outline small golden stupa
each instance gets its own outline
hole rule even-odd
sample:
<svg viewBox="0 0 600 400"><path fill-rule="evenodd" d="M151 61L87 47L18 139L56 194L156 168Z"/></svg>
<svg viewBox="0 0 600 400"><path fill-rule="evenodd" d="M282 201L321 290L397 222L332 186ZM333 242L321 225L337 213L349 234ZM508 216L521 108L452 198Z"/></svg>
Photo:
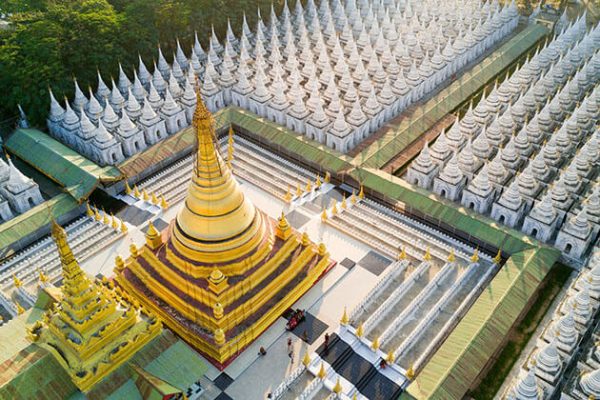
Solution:
<svg viewBox="0 0 600 400"><path fill-rule="evenodd" d="M114 291L99 283L92 282L80 267L67 242L67 237L63 228L53 221L52 226L52 236L57 246L62 266L63 279L62 298L36 322L28 330L29 339L50 352L69 374L73 382L80 390L85 392L120 366L161 332L162 328L160 323L154 316L133 306Z"/></svg>
<svg viewBox="0 0 600 400"><path fill-rule="evenodd" d="M198 145L195 166L185 202L168 228L157 236L155 229L149 229L146 245L140 248L125 261L125 265L115 269L119 285L162 319L167 326L218 366L223 367L246 346L255 339L318 280L331 265L328 254L313 243L306 240L288 224L283 216L276 221L257 209L241 190L230 169L223 160L218 150L213 119L202 100L197 89L197 105L193 120Z"/></svg>

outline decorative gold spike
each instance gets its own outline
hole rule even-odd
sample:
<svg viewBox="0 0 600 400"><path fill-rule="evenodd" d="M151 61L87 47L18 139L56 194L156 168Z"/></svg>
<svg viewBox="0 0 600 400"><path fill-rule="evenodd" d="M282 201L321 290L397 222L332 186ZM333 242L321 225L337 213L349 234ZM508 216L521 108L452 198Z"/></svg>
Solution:
<svg viewBox="0 0 600 400"><path fill-rule="evenodd" d="M310 193L312 190L312 182L308 179L306 184L305 191L306 193Z"/></svg>
<svg viewBox="0 0 600 400"><path fill-rule="evenodd" d="M22 315L26 310L21 306L19 302L15 302L16 307L17 309L17 313L18 315Z"/></svg>
<svg viewBox="0 0 600 400"><path fill-rule="evenodd" d="M289 185L288 186L287 190L284 196L284 200L288 203L291 203L293 197L291 193L291 189Z"/></svg>
<svg viewBox="0 0 600 400"><path fill-rule="evenodd" d="M360 199L364 199L364 189L362 185L361 184L360 189L358 196Z"/></svg>
<svg viewBox="0 0 600 400"><path fill-rule="evenodd" d="M143 189L142 190L142 199L147 202L150 198L145 188Z"/></svg>
<svg viewBox="0 0 600 400"><path fill-rule="evenodd" d="M361 337L365 334L364 333L363 323L361 322L358 326L356 330L356 336L360 338Z"/></svg>
<svg viewBox="0 0 600 400"><path fill-rule="evenodd" d="M344 192L341 204L341 208L345 210L347 208L347 204L345 194Z"/></svg>
<svg viewBox="0 0 600 400"><path fill-rule="evenodd" d="M119 224L117 218L115 218L115 216L111 214L111 227L116 230L119 228Z"/></svg>
<svg viewBox="0 0 600 400"><path fill-rule="evenodd" d="M380 346L379 339L378 335L373 341L371 345L371 348L374 350L378 350Z"/></svg>
<svg viewBox="0 0 600 400"><path fill-rule="evenodd" d="M14 273L12 274L13 278L13 282L15 287L18 288L22 286L22 282Z"/></svg>
<svg viewBox="0 0 600 400"><path fill-rule="evenodd" d="M292 234L292 230L283 212L283 210L280 217L278 220L278 224L276 228L276 236L283 240L287 240L290 236Z"/></svg>
<svg viewBox="0 0 600 400"><path fill-rule="evenodd" d="M152 192L151 198L151 202L153 205L157 205L159 204L159 200L155 193L156 192Z"/></svg>
<svg viewBox="0 0 600 400"><path fill-rule="evenodd" d="M127 179L125 182L125 191L127 195L130 195L132 192L132 190L128 183Z"/></svg>
<svg viewBox="0 0 600 400"><path fill-rule="evenodd" d="M327 172L325 173L324 182L326 183L330 183L331 176L329 172Z"/></svg>
<svg viewBox="0 0 600 400"><path fill-rule="evenodd" d="M327 254L327 250L325 245L322 241L318 246L318 252L319 256L325 256Z"/></svg>
<svg viewBox="0 0 600 400"><path fill-rule="evenodd" d="M304 355L302 361L303 365L307 368L311 361L311 359L308 350L307 350Z"/></svg>
<svg viewBox="0 0 600 400"><path fill-rule="evenodd" d="M386 360L388 364L393 364L395 362L394 351L389 351L386 357Z"/></svg>
<svg viewBox="0 0 600 400"><path fill-rule="evenodd" d="M162 244L162 239L160 234L152 222L151 220L148 225L148 227L145 237L146 235L146 242L149 247L154 250L158 249Z"/></svg>
<svg viewBox="0 0 600 400"><path fill-rule="evenodd" d="M301 184L298 184L296 190L296 197L300 198L302 195L303 194L302 189L300 185Z"/></svg>
<svg viewBox="0 0 600 400"><path fill-rule="evenodd" d="M501 249L499 249L496 255L493 260L494 263L499 265L502 260L502 253Z"/></svg>
<svg viewBox="0 0 600 400"><path fill-rule="evenodd" d="M455 262L456 257L455 256L455 252L452 248L447 258L447 260L450 264L451 263Z"/></svg>
<svg viewBox="0 0 600 400"><path fill-rule="evenodd" d="M398 256L398 260L404 260L408 257L407 256L404 245L401 250L401 251Z"/></svg>
<svg viewBox="0 0 600 400"><path fill-rule="evenodd" d="M117 255L115 258L115 269L114 267L115 272L119 272L125 269L125 263L121 256Z"/></svg>
<svg viewBox="0 0 600 400"><path fill-rule="evenodd" d="M97 208L95 208L94 213L94 219L97 221L101 221L102 219L102 217Z"/></svg>
<svg viewBox="0 0 600 400"><path fill-rule="evenodd" d="M358 200L357 201L357 197L355 193L355 190L353 190L352 193L350 200L352 204L356 204Z"/></svg>
<svg viewBox="0 0 600 400"><path fill-rule="evenodd" d="M301 242L302 246L306 247L310 245L311 243L310 239L306 231L302 234L301 238Z"/></svg>
<svg viewBox="0 0 600 400"><path fill-rule="evenodd" d="M169 208L169 205L164 196L161 193L160 198L160 206L163 210Z"/></svg>
<svg viewBox="0 0 600 400"><path fill-rule="evenodd" d="M128 231L128 229L126 225L125 221L121 220L121 232L123 233L127 233Z"/></svg>
<svg viewBox="0 0 600 400"><path fill-rule="evenodd" d="M102 210L103 214L103 224L106 225L110 225L110 220L108 216L108 215L104 209Z"/></svg>
<svg viewBox="0 0 600 400"><path fill-rule="evenodd" d="M322 184L321 179L319 175L318 174L315 182L315 186L317 189L321 187Z"/></svg>
<svg viewBox="0 0 600 400"><path fill-rule="evenodd" d="M337 394L341 393L343 389L341 384L340 381L339 377L338 376L335 386L333 388L333 392Z"/></svg>
<svg viewBox="0 0 600 400"><path fill-rule="evenodd" d="M324 208L321 214L321 219L322 221L326 221L328 218L327 212L326 208Z"/></svg>
<svg viewBox="0 0 600 400"><path fill-rule="evenodd" d="M225 336L223 331L221 328L217 328L214 333L214 337L216 344L221 345L225 343Z"/></svg>
<svg viewBox="0 0 600 400"><path fill-rule="evenodd" d="M432 257L431 257L429 245L426 249L426 251L423 257L424 260L426 261L430 261Z"/></svg>
<svg viewBox="0 0 600 400"><path fill-rule="evenodd" d="M343 325L347 325L349 322L349 318L347 314L347 309L345 306L344 309L342 317L340 321L341 324Z"/></svg>
<svg viewBox="0 0 600 400"><path fill-rule="evenodd" d="M335 200L333 200L332 205L331 211L332 215L336 215L338 211L337 208L337 201Z"/></svg>
<svg viewBox="0 0 600 400"><path fill-rule="evenodd" d="M222 305L218 302L216 302L213 307L213 316L217 319L221 319L224 315L224 310Z"/></svg>
<svg viewBox="0 0 600 400"><path fill-rule="evenodd" d="M411 365L410 363L409 367L406 372L406 377L410 380L412 380L414 377L414 371L412 363Z"/></svg>
<svg viewBox="0 0 600 400"><path fill-rule="evenodd" d="M326 373L324 363L322 362L319 370L317 375L320 379L324 379L326 377Z"/></svg>
<svg viewBox="0 0 600 400"><path fill-rule="evenodd" d="M477 263L479 260L478 249L476 248L474 251L474 252L470 259L472 261L470 262Z"/></svg>
<svg viewBox="0 0 600 400"><path fill-rule="evenodd" d="M131 256L135 258L139 256L139 254L137 246L133 243L130 246L130 250Z"/></svg>
<svg viewBox="0 0 600 400"><path fill-rule="evenodd" d="M39 281L43 283L49 282L48 281L48 277L44 274L43 270L40 269L39 272Z"/></svg>
<svg viewBox="0 0 600 400"><path fill-rule="evenodd" d="M89 202L86 202L86 213L88 217L94 217L94 212L91 208Z"/></svg>
<svg viewBox="0 0 600 400"><path fill-rule="evenodd" d="M136 184L134 184L134 189L133 193L134 197L139 199L141 196L141 194Z"/></svg>

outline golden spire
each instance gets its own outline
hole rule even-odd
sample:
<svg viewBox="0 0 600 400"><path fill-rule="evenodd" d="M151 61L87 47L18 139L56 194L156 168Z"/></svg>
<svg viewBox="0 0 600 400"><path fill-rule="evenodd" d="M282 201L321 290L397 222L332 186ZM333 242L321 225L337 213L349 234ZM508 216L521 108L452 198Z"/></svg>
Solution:
<svg viewBox="0 0 600 400"><path fill-rule="evenodd" d="M326 208L323 208L321 215L321 219L322 221L326 221L328 217Z"/></svg>
<svg viewBox="0 0 600 400"><path fill-rule="evenodd" d="M196 94L197 102L193 118L193 126L195 130L197 143L196 159L192 179L190 183L184 205L177 215L174 233L175 243L181 251L207 251L214 252L215 243L226 243L234 238L240 247L245 243L255 238L262 219L258 214L254 206L241 190L238 183L233 177L229 168L223 160L218 150L213 117L204 104L198 84L196 87Z"/></svg>
<svg viewBox="0 0 600 400"><path fill-rule="evenodd" d="M345 193L344 192L341 204L341 208L344 209L348 208L347 207L347 205Z"/></svg>
<svg viewBox="0 0 600 400"><path fill-rule="evenodd" d="M23 314L26 310L21 306L19 302L15 301L15 303L17 310L17 314L19 315Z"/></svg>
<svg viewBox="0 0 600 400"><path fill-rule="evenodd" d="M159 204L159 200L158 197L157 197L155 192L152 192L151 198L151 202L153 205L157 205Z"/></svg>
<svg viewBox="0 0 600 400"><path fill-rule="evenodd" d="M337 208L337 201L334 199L332 203L332 206L331 211L332 215L336 215L338 211Z"/></svg>
<svg viewBox="0 0 600 400"><path fill-rule="evenodd" d="M13 282L15 287L18 288L22 286L22 282L14 273L12 274L13 278Z"/></svg>
<svg viewBox="0 0 600 400"><path fill-rule="evenodd" d="M40 269L39 272L39 281L43 283L47 283L49 279L48 278L44 273L43 270Z"/></svg>
<svg viewBox="0 0 600 400"><path fill-rule="evenodd" d="M470 259L471 259L471 262L476 263L479 261L478 249L476 248L474 251L474 252Z"/></svg>
<svg viewBox="0 0 600 400"><path fill-rule="evenodd" d="M150 198L145 188L143 189L142 190L142 198L144 201L148 201Z"/></svg>
<svg viewBox="0 0 600 400"><path fill-rule="evenodd" d="M122 234L123 233L127 233L128 229L125 223L125 221L121 220L121 226L120 226Z"/></svg>
<svg viewBox="0 0 600 400"><path fill-rule="evenodd" d="M148 225L148 229L146 233L146 240L147 244L150 248L154 250L158 248L162 243L161 235L155 227L151 220Z"/></svg>
<svg viewBox="0 0 600 400"><path fill-rule="evenodd" d="M353 188L352 194L350 200L352 204L356 204L357 202L357 198L355 192L355 191Z"/></svg>
<svg viewBox="0 0 600 400"><path fill-rule="evenodd" d="M325 175L324 179L325 183L330 183L330 180L331 176L329 172L326 172Z"/></svg>
<svg viewBox="0 0 600 400"><path fill-rule="evenodd" d="M290 188L289 184L286 192L284 196L284 200L288 203L290 203L292 200L292 196Z"/></svg>
<svg viewBox="0 0 600 400"><path fill-rule="evenodd" d="M361 337L362 337L364 333L363 328L363 323L361 322L358 326L356 330L356 336L360 338Z"/></svg>
<svg viewBox="0 0 600 400"><path fill-rule="evenodd" d="M447 258L447 260L450 264L451 263L455 262L455 252L452 248Z"/></svg>
<svg viewBox="0 0 600 400"><path fill-rule="evenodd" d="M364 189L362 185L361 184L360 189L358 196L360 199L364 199Z"/></svg>
<svg viewBox="0 0 600 400"><path fill-rule="evenodd" d="M88 217L94 217L94 212L91 208L88 201L87 203L86 201L86 213Z"/></svg>
<svg viewBox="0 0 600 400"><path fill-rule="evenodd" d="M407 257L406 250L405 252L405 247L403 246L400 253L398 257L399 260L405 260Z"/></svg>
<svg viewBox="0 0 600 400"><path fill-rule="evenodd" d="M426 251L423 257L424 260L426 261L430 261L432 257L431 257L429 245L426 249Z"/></svg>
<svg viewBox="0 0 600 400"><path fill-rule="evenodd" d="M412 380L414 377L414 371L412 363L407 370L406 373L406 377L410 380Z"/></svg>
<svg viewBox="0 0 600 400"><path fill-rule="evenodd" d="M499 264L502 260L502 253L501 249L498 249L498 251L496 255L493 260L494 263Z"/></svg>
<svg viewBox="0 0 600 400"><path fill-rule="evenodd" d="M131 186L130 188L129 184L127 180L125 180L125 191L127 195L131 195L132 191Z"/></svg>
<svg viewBox="0 0 600 400"><path fill-rule="evenodd" d="M111 214L111 225L113 229L117 230L119 229L119 225L118 220L115 216Z"/></svg>
<svg viewBox="0 0 600 400"><path fill-rule="evenodd" d="M97 221L101 221L102 219L102 217L99 212L98 208L95 208L94 213L94 219Z"/></svg>
<svg viewBox="0 0 600 400"><path fill-rule="evenodd" d="M315 182L315 186L317 189L321 187L322 184L321 180L320 175L317 175L316 181Z"/></svg>
<svg viewBox="0 0 600 400"><path fill-rule="evenodd" d="M371 347L374 351L375 350L379 349L380 345L379 341L379 337L377 335L373 341L371 345Z"/></svg>
<svg viewBox="0 0 600 400"><path fill-rule="evenodd" d="M333 392L337 394L341 393L343 389L340 380L338 376L335 386L333 388Z"/></svg>
<svg viewBox="0 0 600 400"><path fill-rule="evenodd" d="M301 197L303 193L301 188L300 184L297 184L296 193L296 197Z"/></svg>
<svg viewBox="0 0 600 400"><path fill-rule="evenodd" d="M110 221L108 215L104 209L103 210L103 224L108 225L110 225Z"/></svg>
<svg viewBox="0 0 600 400"><path fill-rule="evenodd" d="M278 224L276 230L276 236L282 239L283 240L287 240L290 236L292 234L292 230L283 212L283 210L280 217L278 220Z"/></svg>
<svg viewBox="0 0 600 400"><path fill-rule="evenodd" d="M166 200L162 194L160 196L160 207L163 209L167 209L169 206L168 202Z"/></svg>
<svg viewBox="0 0 600 400"><path fill-rule="evenodd" d="M386 357L386 360L388 364L393 364L395 360L394 351L389 351Z"/></svg>
<svg viewBox="0 0 600 400"><path fill-rule="evenodd" d="M340 322L343 325L347 325L349 322L349 318L347 314L347 309L348 308L344 307L344 311L341 319Z"/></svg>
<svg viewBox="0 0 600 400"><path fill-rule="evenodd" d="M324 379L326 377L326 373L324 363L322 362L319 370L317 375L320 379Z"/></svg>
<svg viewBox="0 0 600 400"><path fill-rule="evenodd" d="M140 191L139 190L139 189L135 183L134 185L134 189L133 193L134 197L138 198L139 199L141 195Z"/></svg>
<svg viewBox="0 0 600 400"><path fill-rule="evenodd" d="M306 188L305 186L305 191L306 193L310 193L312 190L312 183L310 179L307 179Z"/></svg>
<svg viewBox="0 0 600 400"><path fill-rule="evenodd" d="M303 365L307 368L311 361L311 359L308 350L307 350L304 355L302 361Z"/></svg>

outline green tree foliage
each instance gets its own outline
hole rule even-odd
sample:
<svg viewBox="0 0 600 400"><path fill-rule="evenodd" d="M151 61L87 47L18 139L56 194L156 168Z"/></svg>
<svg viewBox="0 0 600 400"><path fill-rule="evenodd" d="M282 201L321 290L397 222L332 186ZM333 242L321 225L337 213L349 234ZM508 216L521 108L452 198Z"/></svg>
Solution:
<svg viewBox="0 0 600 400"><path fill-rule="evenodd" d="M12 124L17 111L17 104L21 104L33 124L44 128L49 106L48 87L51 87L57 99L73 95L73 78L76 77L81 88L96 87L98 69L108 84L112 75L117 78L119 61L127 72L137 65L139 53L149 68L157 54L156 47L160 44L167 59L175 50L178 37L186 53L192 44L195 31L206 48L212 25L219 38L224 37L229 19L236 34L240 34L243 12L247 12L248 22L252 27L257 23L256 10L259 6L263 19L268 21L271 0L73 0L67 1L45 0L0 0L0 14L8 14L9 28L0 31L0 89L2 96L0 103L0 122L10 120ZM280 11L284 1L274 0L276 11Z"/></svg>

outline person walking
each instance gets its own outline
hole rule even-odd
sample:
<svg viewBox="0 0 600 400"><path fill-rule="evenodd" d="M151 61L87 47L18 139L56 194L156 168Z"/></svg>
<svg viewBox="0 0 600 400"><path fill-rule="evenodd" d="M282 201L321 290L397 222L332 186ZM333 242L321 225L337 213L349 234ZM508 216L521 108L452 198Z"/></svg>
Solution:
<svg viewBox="0 0 600 400"><path fill-rule="evenodd" d="M290 361L293 365L294 360L293 358L294 354L294 350L292 340L293 339L289 338L288 337L287 344L288 355L291 361Z"/></svg>

